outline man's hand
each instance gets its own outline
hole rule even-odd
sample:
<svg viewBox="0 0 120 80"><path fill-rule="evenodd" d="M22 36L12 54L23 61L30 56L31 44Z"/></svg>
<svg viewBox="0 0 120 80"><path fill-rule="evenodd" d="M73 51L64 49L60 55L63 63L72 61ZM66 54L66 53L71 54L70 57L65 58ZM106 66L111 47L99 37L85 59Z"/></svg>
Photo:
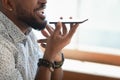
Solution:
<svg viewBox="0 0 120 80"><path fill-rule="evenodd" d="M47 25L46 27L47 31L43 30L41 31L42 33L47 39L42 39L37 42L41 43L41 46L45 48L45 52L44 57L45 58L51 61L53 61L57 58L54 57L58 57L59 53L64 47L70 43L72 37L76 30L79 25L80 24L70 24L70 30L68 31L65 24L63 24L60 22L58 22L55 27L55 28L54 30L51 26Z"/></svg>

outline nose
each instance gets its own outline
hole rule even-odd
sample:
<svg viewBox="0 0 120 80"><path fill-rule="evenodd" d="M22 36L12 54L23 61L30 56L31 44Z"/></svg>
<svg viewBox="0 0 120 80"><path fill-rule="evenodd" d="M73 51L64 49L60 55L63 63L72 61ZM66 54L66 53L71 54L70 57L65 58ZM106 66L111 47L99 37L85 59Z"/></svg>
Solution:
<svg viewBox="0 0 120 80"><path fill-rule="evenodd" d="M47 0L38 0L39 3L46 4L47 2Z"/></svg>
<svg viewBox="0 0 120 80"><path fill-rule="evenodd" d="M38 0L38 4L42 7L40 8L46 8L46 6L47 0Z"/></svg>

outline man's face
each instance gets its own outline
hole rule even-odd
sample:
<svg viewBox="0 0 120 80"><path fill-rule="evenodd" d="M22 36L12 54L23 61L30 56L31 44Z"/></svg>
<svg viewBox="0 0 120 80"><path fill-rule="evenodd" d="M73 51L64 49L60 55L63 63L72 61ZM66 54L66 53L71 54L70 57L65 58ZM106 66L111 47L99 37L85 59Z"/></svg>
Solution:
<svg viewBox="0 0 120 80"><path fill-rule="evenodd" d="M15 4L16 14L15 15L17 19L26 24L29 26L30 26L35 29L39 30L44 29L47 23L47 21L45 19L44 11L46 4L46 0L16 0Z"/></svg>

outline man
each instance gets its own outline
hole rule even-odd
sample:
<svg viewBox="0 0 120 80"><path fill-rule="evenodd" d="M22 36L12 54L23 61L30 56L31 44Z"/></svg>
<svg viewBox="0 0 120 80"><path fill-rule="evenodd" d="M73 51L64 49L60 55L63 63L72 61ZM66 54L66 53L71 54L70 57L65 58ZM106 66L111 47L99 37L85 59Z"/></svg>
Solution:
<svg viewBox="0 0 120 80"><path fill-rule="evenodd" d="M69 31L67 31L65 24L60 24L62 23L58 22L55 28L56 29L54 29L48 25L45 19L44 12L45 7L47 2L46 0L0 0L0 80L62 80L63 74L61 66L62 66L64 60L62 59L64 58L62 53L61 52L61 51L70 41L73 35L79 24L71 24L70 27L71 27ZM46 39L42 39L37 42L41 43L41 46L45 48L44 56L42 53L39 49L39 47L36 40L34 35L32 32L32 28L34 29L41 30L43 35L47 38ZM61 30L62 28L62 32Z"/></svg>

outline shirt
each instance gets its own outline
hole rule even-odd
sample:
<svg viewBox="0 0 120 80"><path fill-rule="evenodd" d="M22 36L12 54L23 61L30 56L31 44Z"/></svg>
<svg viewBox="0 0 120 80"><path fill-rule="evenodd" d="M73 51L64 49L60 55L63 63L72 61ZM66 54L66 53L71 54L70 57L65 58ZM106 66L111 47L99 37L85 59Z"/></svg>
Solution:
<svg viewBox="0 0 120 80"><path fill-rule="evenodd" d="M0 80L34 80L36 73L37 69L37 65L38 59L43 57L43 54L37 42L37 40L34 34L33 33L31 27L27 34L26 35L22 32L21 31L10 19L1 12L0 13Z"/></svg>

